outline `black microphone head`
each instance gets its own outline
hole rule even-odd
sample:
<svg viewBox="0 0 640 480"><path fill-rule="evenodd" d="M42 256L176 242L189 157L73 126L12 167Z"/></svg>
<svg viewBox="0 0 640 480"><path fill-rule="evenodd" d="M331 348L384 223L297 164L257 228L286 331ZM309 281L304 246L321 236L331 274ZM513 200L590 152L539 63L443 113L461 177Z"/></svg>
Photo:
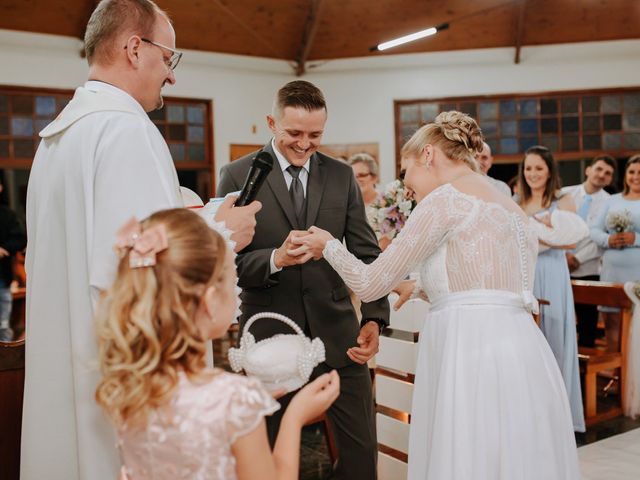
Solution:
<svg viewBox="0 0 640 480"><path fill-rule="evenodd" d="M260 150L254 158L239 196L235 203L236 206L243 206L249 204L255 199L259 190L272 169L274 162L273 156L268 152Z"/></svg>
<svg viewBox="0 0 640 480"><path fill-rule="evenodd" d="M260 151L256 156L253 161L252 166L268 172L273 168L274 162L274 158L269 152L265 151Z"/></svg>

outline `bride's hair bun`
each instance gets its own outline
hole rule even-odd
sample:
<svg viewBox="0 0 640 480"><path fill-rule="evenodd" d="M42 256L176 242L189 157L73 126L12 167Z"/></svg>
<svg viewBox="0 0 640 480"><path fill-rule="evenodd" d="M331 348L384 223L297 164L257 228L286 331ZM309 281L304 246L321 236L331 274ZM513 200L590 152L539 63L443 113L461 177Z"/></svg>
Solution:
<svg viewBox="0 0 640 480"><path fill-rule="evenodd" d="M444 136L451 141L462 143L474 156L476 152L481 152L483 148L483 137L479 127L473 118L466 114L456 111L441 112L436 118L434 123L440 127Z"/></svg>
<svg viewBox="0 0 640 480"><path fill-rule="evenodd" d="M441 148L445 155L452 160L463 161L469 165L474 171L480 171L474 155L483 150L483 136L480 128L472 117L459 111L448 111L440 113L432 123L425 125L416 131L403 147L401 151L401 156L414 156L419 157L424 148L428 144L434 144Z"/></svg>

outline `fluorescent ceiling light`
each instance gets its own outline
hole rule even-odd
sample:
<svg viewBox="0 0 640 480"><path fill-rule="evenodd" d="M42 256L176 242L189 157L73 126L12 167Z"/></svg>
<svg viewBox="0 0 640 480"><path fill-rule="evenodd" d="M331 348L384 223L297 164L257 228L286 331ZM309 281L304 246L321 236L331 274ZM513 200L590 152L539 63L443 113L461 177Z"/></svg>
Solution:
<svg viewBox="0 0 640 480"><path fill-rule="evenodd" d="M448 23L444 23L439 25L392 40L382 43L376 46L371 48L371 51L382 51L407 43L423 38L436 34L438 31L446 29L449 27Z"/></svg>

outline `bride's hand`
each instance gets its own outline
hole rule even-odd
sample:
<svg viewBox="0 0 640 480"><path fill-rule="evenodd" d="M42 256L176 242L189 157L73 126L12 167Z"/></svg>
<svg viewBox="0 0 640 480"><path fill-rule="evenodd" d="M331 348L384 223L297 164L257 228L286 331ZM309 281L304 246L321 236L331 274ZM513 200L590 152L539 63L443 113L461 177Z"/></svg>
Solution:
<svg viewBox="0 0 640 480"><path fill-rule="evenodd" d="M398 310L406 301L410 299L413 293L415 287L416 281L414 280L403 280L392 289L392 291L398 294L399 298L393 306L394 310Z"/></svg>
<svg viewBox="0 0 640 480"><path fill-rule="evenodd" d="M305 254L309 255L316 260L321 259L323 255L323 251L327 242L334 238L330 233L317 227L313 226L309 228L307 235L299 235L291 237L291 242L295 245L300 245L297 248L288 250L288 254L294 256Z"/></svg>

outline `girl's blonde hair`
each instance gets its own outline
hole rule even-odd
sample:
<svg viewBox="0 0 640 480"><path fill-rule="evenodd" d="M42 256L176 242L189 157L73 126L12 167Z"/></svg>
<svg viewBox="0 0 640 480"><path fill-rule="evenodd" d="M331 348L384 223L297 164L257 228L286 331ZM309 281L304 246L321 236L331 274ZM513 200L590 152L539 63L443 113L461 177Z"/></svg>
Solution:
<svg viewBox="0 0 640 480"><path fill-rule="evenodd" d="M194 381L205 380L205 340L194 321L203 294L207 287L222 282L226 244L222 237L208 226L204 220L195 213L186 209L174 209L157 212L141 223L142 230L160 224L165 226L169 248L157 254L157 264L151 267L130 268L128 249L119 263L116 280L100 303L97 314L99 356L102 378L96 390L96 400L119 427L128 421L145 423L149 412L166 404L170 399L178 381L178 372L183 371Z"/></svg>
<svg viewBox="0 0 640 480"><path fill-rule="evenodd" d="M474 155L483 150L483 136L480 128L474 119L468 115L457 111L441 112L432 123L425 125L418 129L402 148L401 153L402 157L412 156L419 157L427 144L437 145L450 160L465 162L473 171L479 172L479 167Z"/></svg>

